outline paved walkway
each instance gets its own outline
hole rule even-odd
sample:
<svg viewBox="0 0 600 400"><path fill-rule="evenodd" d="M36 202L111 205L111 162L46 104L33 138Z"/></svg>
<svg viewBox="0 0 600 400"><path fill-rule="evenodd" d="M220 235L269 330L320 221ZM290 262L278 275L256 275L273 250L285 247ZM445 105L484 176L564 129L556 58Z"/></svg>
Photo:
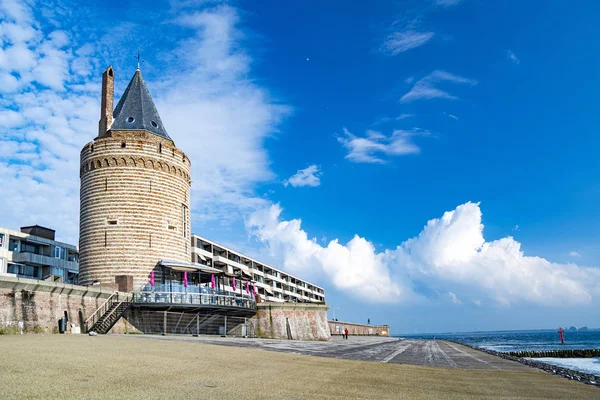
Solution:
<svg viewBox="0 0 600 400"><path fill-rule="evenodd" d="M181 341L249 348L256 348L265 350L324 357L401 364L406 364L466 369L499 370L530 370L528 366L475 350L459 344L438 340L402 339L379 337L350 337L347 341L335 336L330 342L295 341L241 338L225 338L210 336L191 337L187 336L176 336L128 335L140 339Z"/></svg>

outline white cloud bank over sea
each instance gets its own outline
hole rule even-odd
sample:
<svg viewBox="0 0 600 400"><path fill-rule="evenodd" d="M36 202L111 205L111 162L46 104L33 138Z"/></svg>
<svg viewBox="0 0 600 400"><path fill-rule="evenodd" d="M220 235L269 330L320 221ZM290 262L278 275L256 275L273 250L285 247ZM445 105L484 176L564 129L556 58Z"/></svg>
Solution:
<svg viewBox="0 0 600 400"><path fill-rule="evenodd" d="M484 240L481 208L478 203L467 202L446 213L439 218L431 219L417 236L404 241L394 249L377 252L373 243L356 234L346 245L332 239L327 246L320 245L303 230L301 219L281 220L282 208L277 204L253 213L246 221L247 228L268 248L272 256L282 260L286 269L304 276L325 273L337 289L351 292L370 302L395 303L423 300L427 297L443 296L457 301L478 305L489 303L504 306L520 303L561 306L597 304L600 293L600 269L569 264L553 263L541 257L526 256L521 249L521 244L511 237L490 241Z"/></svg>

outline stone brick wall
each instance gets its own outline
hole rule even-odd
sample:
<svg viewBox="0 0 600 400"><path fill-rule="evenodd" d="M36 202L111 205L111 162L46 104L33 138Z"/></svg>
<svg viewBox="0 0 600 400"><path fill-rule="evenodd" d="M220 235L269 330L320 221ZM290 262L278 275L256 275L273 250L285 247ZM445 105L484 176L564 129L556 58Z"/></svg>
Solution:
<svg viewBox="0 0 600 400"><path fill-rule="evenodd" d="M108 285L114 284L116 275L133 275L135 288L148 282L149 273L161 258L189 262L191 257L190 234L190 161L185 154L174 146L173 142L146 131L109 131L106 135L86 145L81 152L80 175L81 179L80 206L79 283L89 284L95 281Z"/></svg>
<svg viewBox="0 0 600 400"><path fill-rule="evenodd" d="M327 311L329 307L324 304L263 302L257 304L256 324L257 336L267 338L301 340L330 340L330 332L327 323Z"/></svg>
<svg viewBox="0 0 600 400"><path fill-rule="evenodd" d="M347 328L349 332L349 335L358 335L369 336L369 335L376 336L374 335L383 336L389 336L389 325L373 325L361 324L338 321L328 321L329 328L331 335L339 335Z"/></svg>
<svg viewBox="0 0 600 400"><path fill-rule="evenodd" d="M63 317L66 310L68 314L69 322L80 326L113 292L97 287L87 287L4 276L0 276L0 329L9 328L16 329L19 321L23 321L25 330L31 332L45 332L49 333L57 331L59 318Z"/></svg>

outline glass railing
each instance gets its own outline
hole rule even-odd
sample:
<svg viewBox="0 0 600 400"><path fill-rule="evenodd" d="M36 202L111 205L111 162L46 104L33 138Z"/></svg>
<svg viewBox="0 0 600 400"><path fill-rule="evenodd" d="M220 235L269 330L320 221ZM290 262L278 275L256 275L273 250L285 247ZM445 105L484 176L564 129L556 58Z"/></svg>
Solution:
<svg viewBox="0 0 600 400"><path fill-rule="evenodd" d="M256 309L255 300L249 295L243 295L235 294L218 290L214 290L208 289L205 293L191 292L173 292L143 291L137 292L133 294L133 302L147 304L170 304L193 305L218 306L235 307L251 309Z"/></svg>

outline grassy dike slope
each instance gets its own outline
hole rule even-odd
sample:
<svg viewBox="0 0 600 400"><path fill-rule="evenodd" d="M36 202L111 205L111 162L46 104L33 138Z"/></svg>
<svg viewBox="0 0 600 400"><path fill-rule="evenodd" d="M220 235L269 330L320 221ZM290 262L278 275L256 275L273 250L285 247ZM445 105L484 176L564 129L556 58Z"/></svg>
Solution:
<svg viewBox="0 0 600 400"><path fill-rule="evenodd" d="M530 371L488 371L435 368L322 358L249 349L192 343L152 340L136 340L129 337L69 335L27 335L23 336L0 336L0 357L2 364L0 371L0 399L50 399L213 399L217 398L262 399L354 398L433 399L600 399L600 389L559 378L534 369Z"/></svg>

